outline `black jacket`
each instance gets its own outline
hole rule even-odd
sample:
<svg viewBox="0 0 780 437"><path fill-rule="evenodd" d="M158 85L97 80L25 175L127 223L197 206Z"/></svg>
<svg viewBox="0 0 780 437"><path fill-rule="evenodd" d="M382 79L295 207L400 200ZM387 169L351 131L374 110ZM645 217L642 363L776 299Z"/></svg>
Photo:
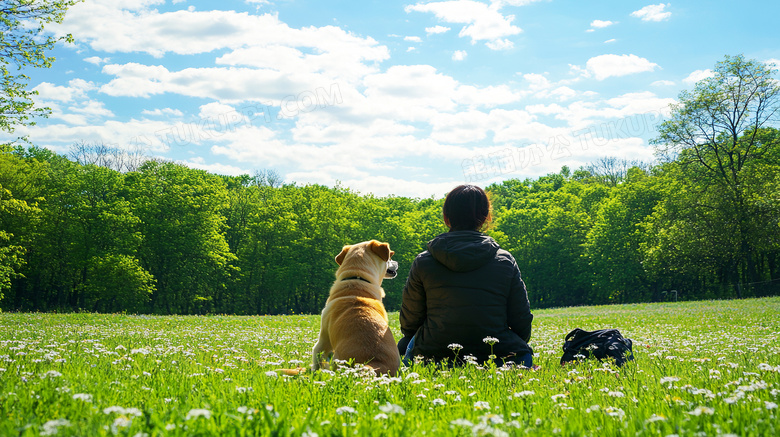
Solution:
<svg viewBox="0 0 780 437"><path fill-rule="evenodd" d="M428 243L428 250L420 253L411 266L408 279L403 291L400 319L402 333L406 336L417 335L412 354L439 361L445 359L452 360L456 353L447 346L454 343L464 346L457 355L461 359L467 355L473 355L480 361L487 361L491 352L491 347L482 340L488 336L500 340L492 347L499 363L504 359L508 360L533 352L526 342L530 340L532 316L526 289L514 258L491 238L477 231L455 231L440 235Z"/></svg>

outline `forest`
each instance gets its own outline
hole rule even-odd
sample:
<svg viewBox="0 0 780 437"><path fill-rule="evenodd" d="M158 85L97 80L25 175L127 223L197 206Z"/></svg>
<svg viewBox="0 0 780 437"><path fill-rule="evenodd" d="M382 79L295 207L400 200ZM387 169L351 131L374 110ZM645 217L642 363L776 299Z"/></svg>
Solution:
<svg viewBox="0 0 780 437"><path fill-rule="evenodd" d="M174 314L267 314L318 313L323 306L337 266L334 259L344 245L370 239L389 242L401 267L397 279L384 281L388 311L398 310L409 266L430 239L445 231L441 216L442 199L417 199L356 193L348 188L286 183L274 171L262 170L253 175L222 176L97 145L75 144L67 156L37 146L0 145L0 308L4 311L75 311ZM494 221L485 231L516 257L526 283L533 308L599 304L780 295L780 131L776 127L780 95L774 70L757 61L728 56L715 67L715 75L682 93L653 141L658 161L651 164L607 156L575 170L564 167L559 172L533 179L507 179L486 187L493 204Z"/></svg>

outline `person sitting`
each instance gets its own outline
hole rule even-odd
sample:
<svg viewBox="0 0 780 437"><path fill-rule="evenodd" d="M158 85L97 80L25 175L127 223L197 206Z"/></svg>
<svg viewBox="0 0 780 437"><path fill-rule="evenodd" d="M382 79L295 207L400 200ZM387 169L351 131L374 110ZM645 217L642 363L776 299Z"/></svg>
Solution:
<svg viewBox="0 0 780 437"><path fill-rule="evenodd" d="M528 344L531 334L532 315L526 288L515 260L509 252L500 248L495 240L481 232L492 219L490 202L484 190L474 185L462 185L455 188L446 196L443 208L443 221L450 231L436 237L427 244L427 250L419 254L411 266L408 278L403 290L400 322L403 338L397 343L405 366L415 357L422 356L426 361L443 362L458 364L472 356L480 363L492 360L499 366L508 363L532 367L532 349Z"/></svg>

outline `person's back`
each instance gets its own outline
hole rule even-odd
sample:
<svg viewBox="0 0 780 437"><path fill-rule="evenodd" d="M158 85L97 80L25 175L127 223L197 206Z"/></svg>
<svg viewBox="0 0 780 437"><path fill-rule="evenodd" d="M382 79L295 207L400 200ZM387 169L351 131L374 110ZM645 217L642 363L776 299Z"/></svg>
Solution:
<svg viewBox="0 0 780 437"><path fill-rule="evenodd" d="M531 367L531 348L526 344L530 338L532 317L525 287L514 259L509 252L502 250L494 240L478 231L490 216L490 204L483 190L473 186L460 186L447 195L444 210L444 219L451 231L437 237L428 244L428 250L420 254L413 264L404 290L400 319L402 332L406 338L398 345L407 358L420 355L429 360L440 361L473 356L480 361L487 361L494 354L498 364L508 360ZM405 344L413 337L412 345L405 351Z"/></svg>

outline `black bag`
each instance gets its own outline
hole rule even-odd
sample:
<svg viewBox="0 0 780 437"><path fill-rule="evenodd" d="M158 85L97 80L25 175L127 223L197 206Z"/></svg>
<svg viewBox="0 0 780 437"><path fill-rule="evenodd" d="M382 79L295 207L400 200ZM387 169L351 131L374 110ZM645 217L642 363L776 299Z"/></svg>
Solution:
<svg viewBox="0 0 780 437"><path fill-rule="evenodd" d="M624 338L617 329L607 329L592 331L587 331L577 328L566 335L563 349L564 353L561 359L561 365L569 362L576 361L575 355L581 354L586 357L595 357L600 361L607 358L613 358L617 366L621 366L627 361L633 360L632 343L630 339Z"/></svg>

